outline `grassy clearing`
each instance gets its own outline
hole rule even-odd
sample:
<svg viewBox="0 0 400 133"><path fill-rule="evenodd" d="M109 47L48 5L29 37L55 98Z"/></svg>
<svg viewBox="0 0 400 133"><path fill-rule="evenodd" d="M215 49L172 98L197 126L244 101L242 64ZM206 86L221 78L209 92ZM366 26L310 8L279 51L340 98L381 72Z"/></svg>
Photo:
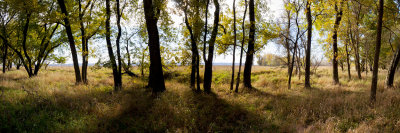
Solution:
<svg viewBox="0 0 400 133"><path fill-rule="evenodd" d="M353 80L349 80L346 72L340 72L340 79L341 85L333 85L330 68L321 68L317 70L317 74L312 75L312 89L303 89L303 77L299 78L294 74L292 89L287 90L286 68L262 67L255 66L253 72L253 84L255 88L251 90L244 90L240 88L239 94L229 92L230 74L230 67L216 66L214 70L212 94L195 93L189 87L189 68L183 67L174 68L165 74L167 91L156 98L152 97L150 91L145 88L147 82L139 78L123 77L124 91L113 94L113 83L111 70L105 69L89 71L89 85L74 85L73 69L68 67L52 67L41 72L38 77L28 78L23 70L15 70L0 75L0 132L129 132L133 131L140 132L150 131L171 132L241 131L260 132L355 132L400 132L400 92L397 88L393 89L384 89L384 80L386 71L380 72L378 86L377 103L373 109L368 104L370 81L370 75L363 74L363 80L356 79L355 71L352 72ZM400 81L396 80L395 85L399 87Z"/></svg>

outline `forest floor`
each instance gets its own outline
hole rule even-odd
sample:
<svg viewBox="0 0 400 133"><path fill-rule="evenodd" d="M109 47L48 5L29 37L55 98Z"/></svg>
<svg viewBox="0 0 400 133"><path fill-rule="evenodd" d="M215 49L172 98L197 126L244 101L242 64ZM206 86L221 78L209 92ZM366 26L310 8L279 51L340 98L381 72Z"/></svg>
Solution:
<svg viewBox="0 0 400 133"><path fill-rule="evenodd" d="M240 132L379 132L400 132L400 88L384 89L384 82L386 71L381 70L379 77L377 99L376 103L372 108L369 103L369 92L371 77L371 71L366 75L364 71L361 80L357 79L355 70L352 71L352 80L348 79L346 71L340 71L340 79L341 85L333 85L330 67L321 67L311 77L312 89L303 88L304 77L299 78L294 74L292 89L287 89L287 79L286 74L287 68L255 66L252 73L253 89L240 89L239 93L233 93L229 89L231 67L225 66L214 66L212 94L196 93L189 86L190 69L186 67L179 67L171 69L165 73L167 91L154 98L146 87L146 79L123 76L123 91L114 93L113 88L112 71L109 69L89 70L89 85L75 85L73 67L50 67L46 70L41 71L37 77L28 78L24 70L13 70L0 75L0 132L205 132L209 131ZM400 86L400 79L395 80L395 86Z"/></svg>

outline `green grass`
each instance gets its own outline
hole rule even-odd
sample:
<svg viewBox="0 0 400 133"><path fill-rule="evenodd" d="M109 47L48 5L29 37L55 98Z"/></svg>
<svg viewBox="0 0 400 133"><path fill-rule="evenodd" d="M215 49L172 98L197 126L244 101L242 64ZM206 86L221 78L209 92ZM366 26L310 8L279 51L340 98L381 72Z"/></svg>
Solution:
<svg viewBox="0 0 400 133"><path fill-rule="evenodd" d="M194 93L189 86L190 69L186 67L171 68L165 75L167 91L157 97L153 97L150 90L144 87L148 84L145 79L123 76L124 91L114 93L113 88L112 72L108 69L89 70L89 85L75 85L74 80L73 69L68 67L51 67L47 70L41 71L37 77L28 78L23 70L14 70L0 75L0 132L209 132L340 132L400 132L400 92L397 88L385 90L383 85L386 71L381 71L379 76L377 102L373 108L369 106L369 98L370 76L363 73L363 79L357 79L354 71L352 71L352 80L348 79L346 72L340 72L340 79L341 85L333 85L330 68L319 68L316 74L312 75L312 89L303 89L304 76L294 75L292 79L292 88L287 90L287 83L286 68L262 67L254 66L252 77L254 89L244 89L240 87L239 93L234 93L229 90L231 72L229 67L218 66L214 68L212 94ZM398 78L394 85L400 85ZM134 68L135 74L139 71Z"/></svg>

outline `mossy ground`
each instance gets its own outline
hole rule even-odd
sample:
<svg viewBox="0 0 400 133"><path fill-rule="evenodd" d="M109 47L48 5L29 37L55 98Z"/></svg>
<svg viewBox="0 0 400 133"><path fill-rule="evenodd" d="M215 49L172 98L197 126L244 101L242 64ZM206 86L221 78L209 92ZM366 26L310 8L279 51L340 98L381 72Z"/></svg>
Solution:
<svg viewBox="0 0 400 133"><path fill-rule="evenodd" d="M379 77L377 99L375 104L372 108L369 103L370 73L362 75L363 79L357 79L354 71L352 71L352 80L349 80L345 71L340 73L340 85L333 85L330 67L322 67L311 77L312 89L303 88L303 76L294 75L292 89L287 89L287 83L286 68L254 66L253 71L253 89L244 89L240 87L240 93L232 93L229 88L231 68L226 66L214 66L212 94L196 93L189 86L190 69L186 67L177 67L165 72L166 85L167 91L156 97L151 95L151 91L146 88L146 79L123 76L123 92L113 92L113 86L112 73L110 69L89 70L89 85L75 85L73 69L69 67L50 67L46 70L41 71L37 77L28 78L24 70L13 70L0 75L0 132L144 132L148 131L155 132L202 132L213 131L263 132L400 132L400 91L397 87L389 89L384 89L384 82L386 71L381 70ZM396 79L395 86L399 86L400 82ZM140 72L134 68L136 73Z"/></svg>

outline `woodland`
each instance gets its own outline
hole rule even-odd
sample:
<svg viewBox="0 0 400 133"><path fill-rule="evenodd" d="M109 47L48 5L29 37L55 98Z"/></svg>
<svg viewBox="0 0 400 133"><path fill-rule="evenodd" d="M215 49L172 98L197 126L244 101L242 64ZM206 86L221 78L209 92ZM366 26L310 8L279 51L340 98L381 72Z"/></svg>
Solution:
<svg viewBox="0 0 400 133"><path fill-rule="evenodd" d="M400 0L0 0L0 60L2 72L0 76L0 132L400 132L400 82L398 70L400 56ZM218 65L221 56L232 58L223 58L230 64ZM272 47L277 48L273 53L264 52Z"/></svg>

